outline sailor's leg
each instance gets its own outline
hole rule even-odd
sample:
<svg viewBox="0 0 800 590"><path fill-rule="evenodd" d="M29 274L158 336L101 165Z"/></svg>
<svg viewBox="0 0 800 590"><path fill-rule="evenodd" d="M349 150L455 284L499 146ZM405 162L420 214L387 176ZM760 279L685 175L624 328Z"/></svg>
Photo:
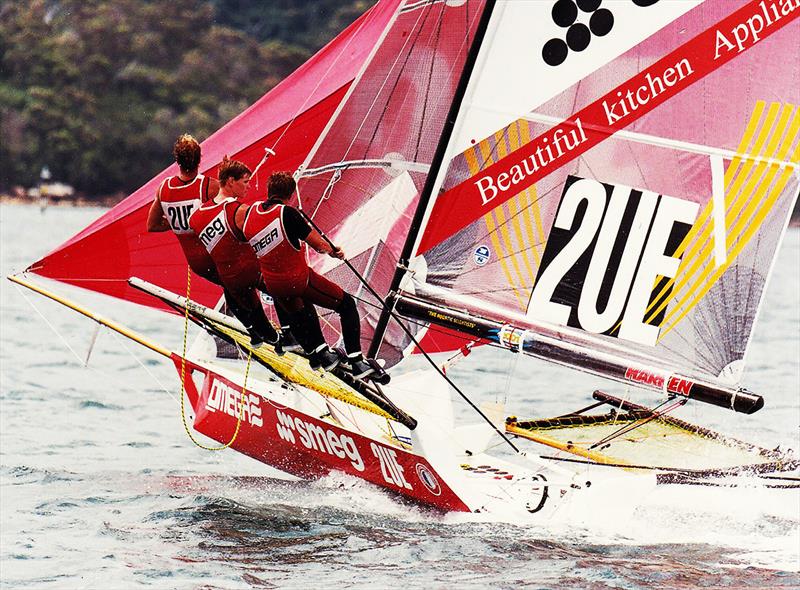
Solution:
<svg viewBox="0 0 800 590"><path fill-rule="evenodd" d="M293 298L276 299L276 304L284 308L284 312L290 317L291 330L307 355L312 368L321 368L325 370L331 370L340 362L337 354L331 351L324 339L320 325L319 318L313 305L304 301L298 297Z"/></svg>
<svg viewBox="0 0 800 590"><path fill-rule="evenodd" d="M337 285L313 271L310 272L309 283L306 291L307 299L316 304L335 311L340 317L344 345L348 355L361 354L361 327L360 318L355 301L351 295L345 292Z"/></svg>
<svg viewBox="0 0 800 590"><path fill-rule="evenodd" d="M273 296L277 313L283 327L287 325L306 353L312 352L322 338L321 331L318 339L312 327L307 326L306 312L303 301L298 297L285 297Z"/></svg>
<svg viewBox="0 0 800 590"><path fill-rule="evenodd" d="M276 348L276 352L280 355L286 352L297 352L303 349L301 344L297 339L292 325L294 321L293 315L275 302L275 309L280 325L280 329L281 335L279 344Z"/></svg>
<svg viewBox="0 0 800 590"><path fill-rule="evenodd" d="M311 270L305 299L333 310L340 316L342 335L347 356L347 362L355 378L363 378L376 372L378 365L373 365L365 361L361 349L361 325L360 318L354 298L349 294L345 292L337 285Z"/></svg>
<svg viewBox="0 0 800 590"><path fill-rule="evenodd" d="M318 349L320 345L325 344L324 337L321 328L319 317L314 306L304 301L304 306L296 315L295 323L300 326L304 337L304 341L300 340L306 352L310 353Z"/></svg>
<svg viewBox="0 0 800 590"><path fill-rule="evenodd" d="M257 344L264 341L274 344L278 339L278 334L265 315L260 299L255 289L231 289L225 288L224 294L227 305L231 311L244 325L250 334L252 343Z"/></svg>

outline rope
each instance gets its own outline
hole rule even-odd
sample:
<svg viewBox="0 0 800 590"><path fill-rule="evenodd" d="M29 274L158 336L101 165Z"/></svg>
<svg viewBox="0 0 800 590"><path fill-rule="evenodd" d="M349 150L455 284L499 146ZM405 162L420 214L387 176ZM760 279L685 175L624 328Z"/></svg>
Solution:
<svg viewBox="0 0 800 590"><path fill-rule="evenodd" d="M208 447L196 440L188 426L186 421L185 408L185 379L186 357L187 341L189 318L189 306L186 304L185 308L183 342L183 346L181 358L181 369L180 373L181 379L181 418L185 431L192 442L200 448L209 451L221 451L231 446L237 438L240 429L244 406L247 381L251 364L252 350L249 350L243 385L242 388L236 427L231 439L223 445L215 447ZM190 301L191 267L187 266L187 277L186 300Z"/></svg>
<svg viewBox="0 0 800 590"><path fill-rule="evenodd" d="M86 364L80 356L58 330L50 321L36 306L32 301L18 285L17 288L18 292L28 304L39 316L50 329L61 341L64 345L75 357L83 367L113 382L113 376L107 372L90 365ZM110 331L122 345L125 349L146 371L154 380L162 390L174 399L174 396L170 390L163 385L160 381L140 359L118 338L116 332ZM129 391L139 392L139 390L122 385L123 388Z"/></svg>
<svg viewBox="0 0 800 590"><path fill-rule="evenodd" d="M600 445L608 445L613 440L650 422L665 415L669 412L680 407L686 403L686 398L679 398L677 399L671 398L666 400L651 410L652 414L643 418L638 422L627 424L598 441L590 446L588 450L592 450L598 447L605 448ZM666 405L662 411L658 410ZM671 401L671 405L667 406Z"/></svg>

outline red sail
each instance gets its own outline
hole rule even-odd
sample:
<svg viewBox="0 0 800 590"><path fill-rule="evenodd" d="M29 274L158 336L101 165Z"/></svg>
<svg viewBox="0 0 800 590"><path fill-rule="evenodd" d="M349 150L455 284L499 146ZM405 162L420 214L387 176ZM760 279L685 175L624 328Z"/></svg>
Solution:
<svg viewBox="0 0 800 590"><path fill-rule="evenodd" d="M345 251L351 264L382 298L386 296L440 137L479 21L486 5L485 0L467 0L463 2L405 2L388 29L310 158L304 165L298 185L299 205ZM383 305L347 266L331 259L313 257L315 268L354 295L359 302L362 321L362 346L367 350ZM404 333L394 324L386 335L381 357L391 365L399 360L409 341ZM334 319L329 325L328 341L336 341L338 321Z"/></svg>
<svg viewBox="0 0 800 590"><path fill-rule="evenodd" d="M397 9L400 0L382 0L285 80L202 143L204 173L215 175L217 166L225 153L255 168L263 156L265 148L274 148L277 153L260 170L248 196L252 200L263 195L265 179L272 170L295 170L305 159ZM156 300L128 286L127 278L137 276L175 292L185 292L187 265L177 241L172 233L147 233L146 228L147 211L159 184L164 178L177 172L177 167L173 164L79 233L27 269L39 275L145 305L160 307ZM220 297L219 287L193 276L191 298L212 306Z"/></svg>

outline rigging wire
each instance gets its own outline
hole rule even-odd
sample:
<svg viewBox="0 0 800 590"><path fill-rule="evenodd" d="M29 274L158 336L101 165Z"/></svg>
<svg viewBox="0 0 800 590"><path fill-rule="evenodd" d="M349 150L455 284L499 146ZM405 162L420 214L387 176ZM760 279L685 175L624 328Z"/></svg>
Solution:
<svg viewBox="0 0 800 590"><path fill-rule="evenodd" d="M18 291L29 305L40 317L51 330L61 341L64 345L73 355L83 367L101 376L110 382L117 381L112 375L92 365L88 365L84 363L84 359L79 355L59 331L37 307L19 286L17 286ZM139 358L135 355L125 346L125 350L140 364L141 364L156 382L161 389L166 393L175 401L177 400L172 392L162 384L158 378L143 364ZM124 388L130 391L139 391L129 387ZM115 332L111 329L111 333L116 336Z"/></svg>
<svg viewBox="0 0 800 590"><path fill-rule="evenodd" d="M167 393L173 401L177 402L177 399L171 390L164 385L161 381L133 351L129 348L125 339L112 330L110 332L112 335L120 344L137 362L151 377L165 393Z"/></svg>
<svg viewBox="0 0 800 590"><path fill-rule="evenodd" d="M434 70L434 66L436 59L439 46L440 36L444 18L445 5L443 4L438 20L435 39L434 48L431 54L430 66L425 90L425 94L419 128L417 132L417 140L413 160L416 161L418 157L427 111Z"/></svg>
<svg viewBox="0 0 800 590"><path fill-rule="evenodd" d="M299 115L303 112L311 98L315 94L317 90L335 68L339 60L345 53L352 42L370 18L365 18L358 26L357 30L348 39L346 43L336 55L334 59L330 65L319 79L311 92L306 97L302 104L298 108L293 116L285 127L281 134L273 144L272 149L274 150L283 138L295 121Z"/></svg>
<svg viewBox="0 0 800 590"><path fill-rule="evenodd" d="M687 398L679 398L671 397L660 404L651 409L651 414L637 422L626 424L588 447L589 451L600 447L621 436L641 427L650 422L682 406L687 402ZM667 406L661 411L658 410L664 406Z"/></svg>
<svg viewBox="0 0 800 590"><path fill-rule="evenodd" d="M409 60L415 49L429 16L432 11L431 5L425 8L417 18L414 27L416 34L413 41L410 46L392 87L388 94L389 98L393 96L405 70ZM386 100L383 106L383 109L376 122L371 136L364 150L364 160L368 154L382 122L389 107L389 100ZM364 123L377 102L380 95L380 91L376 95L374 100L369 110L365 116ZM409 36L391 69L390 73L398 62L411 36ZM382 90L388 81L390 76L386 76L380 90ZM354 144L358 134L355 134L350 146ZM421 16L422 18L422 24L418 26Z"/></svg>

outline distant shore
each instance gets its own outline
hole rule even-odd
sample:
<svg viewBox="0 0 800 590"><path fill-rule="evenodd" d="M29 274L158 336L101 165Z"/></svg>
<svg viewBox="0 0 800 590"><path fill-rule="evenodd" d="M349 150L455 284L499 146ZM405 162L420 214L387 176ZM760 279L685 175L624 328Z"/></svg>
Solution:
<svg viewBox="0 0 800 590"><path fill-rule="evenodd" d="M0 204L28 205L41 207L44 199L44 204L48 207L102 207L111 208L122 200L117 197L108 197L95 199L91 199L79 197L67 198L43 197L21 197L4 194L0 194Z"/></svg>
<svg viewBox="0 0 800 590"><path fill-rule="evenodd" d="M59 198L47 197L46 206L73 207L102 207L111 208L122 200L116 196L103 197L105 198L91 199L78 197L66 198ZM0 203L5 204L11 204L41 206L40 197L20 197L4 194L0 194ZM797 208L789 223L789 227L800 227L800 215Z"/></svg>

